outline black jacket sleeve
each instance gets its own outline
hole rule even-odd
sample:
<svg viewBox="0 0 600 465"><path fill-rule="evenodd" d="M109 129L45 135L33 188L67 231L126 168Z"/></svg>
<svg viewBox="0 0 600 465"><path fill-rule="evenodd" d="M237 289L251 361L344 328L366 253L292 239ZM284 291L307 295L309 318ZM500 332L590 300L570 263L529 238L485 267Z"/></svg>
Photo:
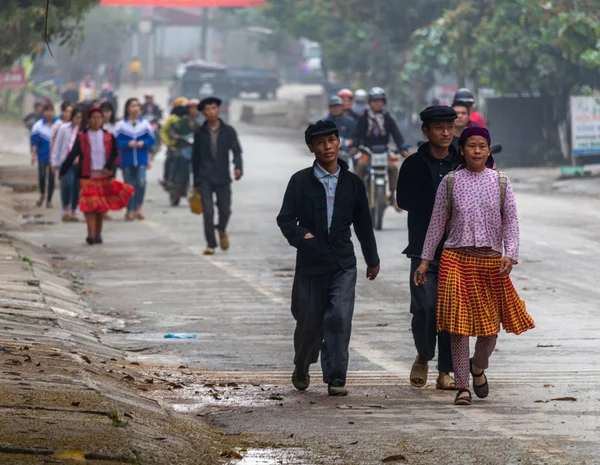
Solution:
<svg viewBox="0 0 600 465"><path fill-rule="evenodd" d="M237 133L233 127L231 127L231 149L233 153L233 160L234 168L243 172L243 168L242 149L241 145L239 141Z"/></svg>
<svg viewBox="0 0 600 465"><path fill-rule="evenodd" d="M192 150L192 167L194 187L198 188L200 184L199 178L200 174L201 155L201 141L202 135L199 128L195 130L194 136L194 140Z"/></svg>
<svg viewBox="0 0 600 465"><path fill-rule="evenodd" d="M356 235L361 245L362 252L367 266L372 268L377 267L380 263L372 222L366 190L363 182L358 177L354 180L358 191L358 199L353 214L353 222Z"/></svg>
<svg viewBox="0 0 600 465"><path fill-rule="evenodd" d="M366 116L362 115L357 121L357 124L354 133L352 137L353 142L353 146L357 148L364 144L364 142L368 129L368 121Z"/></svg>
<svg viewBox="0 0 600 465"><path fill-rule="evenodd" d="M408 211L414 210L416 204L417 198L416 180L418 179L415 169L416 168L415 159L416 154L410 156L402 163L399 174L396 192L398 208Z"/></svg>
<svg viewBox="0 0 600 465"><path fill-rule="evenodd" d="M77 157L82 157L83 153L81 147L79 136L75 138L75 142L71 151L61 166L59 176L64 177L71 168L74 162ZM116 146L116 142L114 145ZM80 161L81 164L81 158Z"/></svg>
<svg viewBox="0 0 600 465"><path fill-rule="evenodd" d="M292 177L289 182L288 186L285 193L283 203L279 214L277 217L277 224L290 245L296 248L300 247L301 242L306 234L311 232L305 228L299 226L297 217L296 206L298 203L298 194L296 186L296 178Z"/></svg>
<svg viewBox="0 0 600 465"><path fill-rule="evenodd" d="M116 162L118 158L119 154L116 138L112 134L112 145L111 152L109 155L105 168L111 171L115 169Z"/></svg>
<svg viewBox="0 0 600 465"><path fill-rule="evenodd" d="M396 145L399 151L401 145L404 143L404 139L398 127L396 122L390 114L386 112L385 118L386 128L387 132L391 135Z"/></svg>

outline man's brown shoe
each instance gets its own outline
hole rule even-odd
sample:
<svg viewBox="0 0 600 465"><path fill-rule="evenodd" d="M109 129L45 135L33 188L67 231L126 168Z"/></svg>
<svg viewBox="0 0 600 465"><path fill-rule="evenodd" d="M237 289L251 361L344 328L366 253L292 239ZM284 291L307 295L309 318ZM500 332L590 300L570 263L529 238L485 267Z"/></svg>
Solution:
<svg viewBox="0 0 600 465"><path fill-rule="evenodd" d="M223 251L227 251L228 250L230 246L229 239L227 232L223 231L219 231L219 239L220 247Z"/></svg>
<svg viewBox="0 0 600 465"><path fill-rule="evenodd" d="M204 250L203 255L215 255L215 249L209 247Z"/></svg>

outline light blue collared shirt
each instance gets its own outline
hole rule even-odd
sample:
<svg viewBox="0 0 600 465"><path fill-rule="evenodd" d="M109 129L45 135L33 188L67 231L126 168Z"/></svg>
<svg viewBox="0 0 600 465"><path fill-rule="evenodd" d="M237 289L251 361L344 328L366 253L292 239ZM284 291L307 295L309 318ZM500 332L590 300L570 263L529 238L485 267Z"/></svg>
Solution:
<svg viewBox="0 0 600 465"><path fill-rule="evenodd" d="M332 175L323 168L317 163L314 164L314 173L317 178L323 185L325 189L327 198L327 212L328 230L330 230L332 221L334 207L334 203L337 186L339 180L340 170L339 165L337 172Z"/></svg>

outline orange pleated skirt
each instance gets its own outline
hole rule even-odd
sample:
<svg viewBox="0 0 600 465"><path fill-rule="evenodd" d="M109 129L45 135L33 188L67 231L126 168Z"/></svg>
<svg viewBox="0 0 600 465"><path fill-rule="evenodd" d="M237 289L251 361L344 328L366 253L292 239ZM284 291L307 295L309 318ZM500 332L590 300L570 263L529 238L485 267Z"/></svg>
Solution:
<svg viewBox="0 0 600 465"><path fill-rule="evenodd" d="M79 204L80 211L84 213L92 213L92 212L104 214L110 210L120 210L126 207L134 191L133 187L112 178L104 177L93 179L81 179L80 184L81 190Z"/></svg>
<svg viewBox="0 0 600 465"><path fill-rule="evenodd" d="M501 257L484 257L474 256L462 251L445 249L440 262L438 281L438 312L437 321L438 331L446 331L452 334L471 336L489 336L499 333L501 324L507 333L520 334L535 327L534 322L526 310L525 302L519 297L509 277L501 277L499 273Z"/></svg>

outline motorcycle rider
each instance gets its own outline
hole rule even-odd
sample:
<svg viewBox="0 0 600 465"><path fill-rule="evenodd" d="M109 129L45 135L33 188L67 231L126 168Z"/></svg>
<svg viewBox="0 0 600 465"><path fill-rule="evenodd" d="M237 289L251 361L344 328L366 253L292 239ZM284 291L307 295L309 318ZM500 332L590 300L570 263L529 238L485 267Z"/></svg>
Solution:
<svg viewBox="0 0 600 465"><path fill-rule="evenodd" d="M163 179L158 183L164 186L170 175L170 171L175 153L175 149L176 141L171 138L171 126L181 118L187 114L187 107L188 99L184 97L179 97L174 100L172 110L170 115L161 129L160 136L162 143L167 147L166 158L164 164L163 175Z"/></svg>
<svg viewBox="0 0 600 465"><path fill-rule="evenodd" d="M353 116L351 110L352 105L354 96L352 90L348 89L349 88L345 88L340 90L336 95L341 98L343 102L343 113L348 116Z"/></svg>
<svg viewBox="0 0 600 465"><path fill-rule="evenodd" d="M191 163L192 150L194 133L199 126L198 119L199 111L197 107L200 101L196 99L191 99L187 102L186 109L186 115L180 118L170 126L170 138L175 141L175 157L181 157ZM171 184L178 184L184 180L180 177L177 169L172 169L167 184L170 187L178 187ZM178 166L176 161L174 166ZM188 178L190 172L188 168Z"/></svg>
<svg viewBox="0 0 600 465"><path fill-rule="evenodd" d="M142 106L142 117L147 118L152 115L154 119L158 122L158 121L162 120L163 114L162 109L155 103L153 94L144 94L145 101Z"/></svg>
<svg viewBox="0 0 600 465"><path fill-rule="evenodd" d="M369 107L365 113L358 119L356 129L353 138L354 149L352 152L354 159L355 172L359 177L364 178L368 161L362 159L360 153L356 148L363 146L371 149L375 146L387 146L392 138L399 152L404 143L404 139L395 121L392 117L385 109L387 98L385 91L380 87L373 87L368 93ZM399 170L399 164L395 163L390 163L388 168L389 184L391 192L391 198L395 199L395 192ZM391 203L394 204L395 200Z"/></svg>
<svg viewBox="0 0 600 465"><path fill-rule="evenodd" d="M466 88L460 88L455 94L453 102L458 104L458 102L467 104L470 116L470 121L473 126L487 128L486 122L481 114L474 109L475 100L474 96L470 90Z"/></svg>
<svg viewBox="0 0 600 465"><path fill-rule="evenodd" d="M349 163L349 150L352 145L352 136L356 127L356 123L355 119L344 114L344 105L342 99L337 96L333 96L329 102L329 113L323 121L330 121L336 124L339 132L340 142L340 151L339 158L343 160L344 162Z"/></svg>
<svg viewBox="0 0 600 465"><path fill-rule="evenodd" d="M361 116L367 111L369 107L368 102L368 92L363 89L359 89L354 92L354 103L352 104L351 111L352 116L357 120Z"/></svg>

